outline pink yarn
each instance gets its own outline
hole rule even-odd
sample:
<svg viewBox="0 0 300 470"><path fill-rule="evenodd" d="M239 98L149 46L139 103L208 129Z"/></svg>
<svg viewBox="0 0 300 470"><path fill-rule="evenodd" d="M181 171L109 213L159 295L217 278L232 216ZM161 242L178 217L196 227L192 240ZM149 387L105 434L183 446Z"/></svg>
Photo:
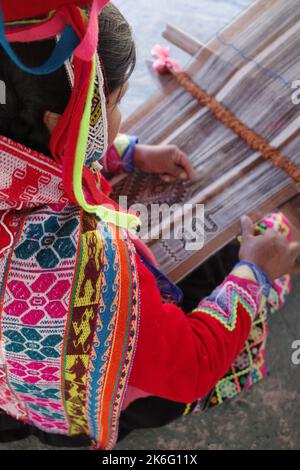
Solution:
<svg viewBox="0 0 300 470"><path fill-rule="evenodd" d="M155 46L154 46L151 52L152 56L156 59L153 65L154 70L158 72L159 74L163 74L167 72L171 69L175 70L177 72L183 71L181 65L170 57L170 47L166 46L157 45Z"/></svg>

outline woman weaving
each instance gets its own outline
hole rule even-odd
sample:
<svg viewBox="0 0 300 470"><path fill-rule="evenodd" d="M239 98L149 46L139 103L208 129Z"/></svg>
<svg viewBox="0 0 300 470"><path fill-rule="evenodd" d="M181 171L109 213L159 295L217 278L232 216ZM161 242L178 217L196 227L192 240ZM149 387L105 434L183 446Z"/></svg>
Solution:
<svg viewBox="0 0 300 470"><path fill-rule="evenodd" d="M99 171L99 162L107 172L132 171L135 165L144 171L158 173L165 180L194 177L188 158L177 149L139 146L135 138L118 135L120 123L119 102L126 91L128 79L135 63L135 49L129 26L117 9L105 1L48 1L39 6L33 1L26 2L26 10L16 1L3 2L6 36L2 32L1 43L0 79L7 84L6 105L0 107L0 144L1 174L0 178L1 230L0 399L2 440L33 433L50 442L72 444L75 436L80 436L80 443L93 441L96 448L109 449L130 431L137 428L161 426L179 417L217 404L220 390L224 399L235 394L217 384L234 384L233 380L222 381L242 354L244 344L256 335L256 347L250 367L240 361L241 379L235 393L247 388L264 376L265 316L282 306L290 289L290 275L299 270L300 244L291 240L289 223L280 213L268 217L255 229L247 216L242 220L243 242L241 249L231 248L222 254L224 272L216 272L217 283L212 286L202 269L181 284L185 297L181 308L181 291L159 273L152 255L130 232L139 222L134 214L123 213L109 198L109 185ZM93 4L89 14L75 5ZM58 44L52 39L61 34ZM209 261L213 271L214 260Z"/></svg>

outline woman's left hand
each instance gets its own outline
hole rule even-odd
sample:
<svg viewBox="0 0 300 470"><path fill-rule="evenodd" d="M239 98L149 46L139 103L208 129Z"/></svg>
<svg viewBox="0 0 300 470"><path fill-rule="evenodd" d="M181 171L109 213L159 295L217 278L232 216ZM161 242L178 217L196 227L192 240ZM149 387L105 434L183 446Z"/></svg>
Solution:
<svg viewBox="0 0 300 470"><path fill-rule="evenodd" d="M193 167L188 157L175 145L168 145L154 146L137 144L135 148L135 153L134 158L136 167L146 173L159 174L162 180L167 183L172 183L178 180L186 181L194 178L198 176Z"/></svg>

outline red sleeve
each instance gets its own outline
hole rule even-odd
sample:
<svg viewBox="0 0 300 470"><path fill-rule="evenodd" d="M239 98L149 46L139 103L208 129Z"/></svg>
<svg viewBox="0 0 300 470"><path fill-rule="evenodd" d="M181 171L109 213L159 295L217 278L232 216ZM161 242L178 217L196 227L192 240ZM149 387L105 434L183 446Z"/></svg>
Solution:
<svg viewBox="0 0 300 470"><path fill-rule="evenodd" d="M172 304L163 304L154 277L138 259L138 266L141 294L141 315L138 345L130 378L129 385L136 387L150 394L178 402L187 403L195 401L210 391L217 382L227 371L241 350L249 334L253 319L256 315L261 301L260 286L254 282L240 279L230 275L210 298L206 299L199 305L199 309L187 315L178 307Z"/></svg>

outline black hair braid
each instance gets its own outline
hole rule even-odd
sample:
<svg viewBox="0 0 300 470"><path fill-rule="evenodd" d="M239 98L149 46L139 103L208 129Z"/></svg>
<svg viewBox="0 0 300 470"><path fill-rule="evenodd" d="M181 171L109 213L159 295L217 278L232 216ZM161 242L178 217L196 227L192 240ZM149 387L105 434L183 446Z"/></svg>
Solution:
<svg viewBox="0 0 300 470"><path fill-rule="evenodd" d="M43 122L44 110L44 104L42 100L38 100L32 85L26 86L26 78L20 85L19 89L6 82L6 106L0 106L0 126L1 132L14 140L22 143L27 146L31 147L40 152L45 153L49 153L48 146L50 136L48 130Z"/></svg>
<svg viewBox="0 0 300 470"><path fill-rule="evenodd" d="M3 49L0 49L0 79L4 81L6 90L6 104L0 106L0 133L35 150L49 155L49 146L50 134L43 120L45 111L49 110L58 113L63 113L70 96L70 91L66 75L64 68L52 74L45 76L37 76L24 72L17 67ZM55 44L54 41L44 41L42 42L27 44L14 44L13 47L17 55L22 58L23 62L28 66L38 66L44 62L51 53Z"/></svg>

